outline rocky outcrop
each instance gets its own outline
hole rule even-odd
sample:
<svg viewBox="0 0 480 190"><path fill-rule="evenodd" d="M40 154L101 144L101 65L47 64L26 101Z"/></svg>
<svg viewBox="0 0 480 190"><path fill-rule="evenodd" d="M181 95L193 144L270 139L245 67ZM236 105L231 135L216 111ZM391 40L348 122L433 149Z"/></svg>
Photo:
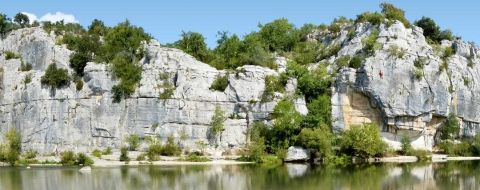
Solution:
<svg viewBox="0 0 480 190"><path fill-rule="evenodd" d="M287 162L291 162L306 161L310 158L310 154L309 151L301 147L292 146L287 149L287 153L285 158L284 161Z"/></svg>
<svg viewBox="0 0 480 190"><path fill-rule="evenodd" d="M25 149L33 148L42 152L52 152L66 150L85 151L100 147L119 147L127 134L138 134L143 137L148 136L160 136L163 140L171 136L181 140L181 146L194 149L197 141L208 142L207 133L210 126L210 121L216 106L220 106L228 118L225 122L225 129L220 138L219 147L236 147L243 146L247 139L245 134L250 124L256 120L265 120L276 105L275 101L260 104L259 101L264 89L264 78L268 75L278 75L276 71L256 66L245 66L237 69L235 74L217 70L176 49L162 47L155 41L145 44L146 56L140 62L142 69L142 78L135 93L130 97L118 103L112 103L111 87L118 82L112 74L107 64L90 63L85 67L84 84L82 90L77 91L74 82L65 88L53 90L40 84L40 80L49 64L56 63L58 67L65 68L74 73L69 67L69 57L72 52L63 45L56 45L55 34L47 34L40 28L28 28L14 31L0 42L0 47L3 51L10 51L20 54L22 58L6 60L4 53L0 57L1 78L0 99L0 130L1 134L11 127L19 128L23 137L23 144ZM208 89L216 77L228 75L229 84L225 92L213 91ZM175 88L173 95L167 99L159 99L159 95L164 89L165 82L173 84ZM31 71L19 71L21 63L34 65ZM30 83L23 82L28 75L32 78Z"/></svg>
<svg viewBox="0 0 480 190"><path fill-rule="evenodd" d="M480 90L479 81L480 66L478 57L479 49L472 45L461 41L443 42L443 47L453 44L456 54L446 59L448 66L444 71L439 69L442 63L441 52L431 46L426 41L421 28L415 27L406 29L399 21L389 27L382 24L379 28L379 37L376 42L383 46L371 56L366 59L362 67L356 70L352 69L342 69L339 74L333 86L332 105L333 127L337 130L342 130L354 124L375 123L381 127L383 138L394 148L399 148L402 136L407 135L411 140L415 148L431 149L434 143L434 138L437 131L446 117L451 113L457 115L461 121L461 133L465 136L474 136L478 129L480 121L480 99L477 95ZM368 35L374 30L372 26L361 24L356 27L357 35L350 41L345 40L339 55L352 55L362 47L361 39ZM419 78L414 76L414 62L421 59L426 60L420 63L423 65L422 74ZM404 50L403 58L391 54L391 46L395 46Z"/></svg>

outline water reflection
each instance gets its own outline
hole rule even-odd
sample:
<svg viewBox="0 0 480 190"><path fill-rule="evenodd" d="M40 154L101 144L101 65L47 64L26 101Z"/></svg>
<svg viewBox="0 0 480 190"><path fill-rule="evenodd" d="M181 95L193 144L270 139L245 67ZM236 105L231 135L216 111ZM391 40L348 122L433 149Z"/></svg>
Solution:
<svg viewBox="0 0 480 190"><path fill-rule="evenodd" d="M346 168L318 167L299 164L289 164L273 168L251 165L225 166L151 166L108 168L94 168L90 174L79 173L77 168L0 168L0 189L11 190L33 189L37 190L58 190L69 189L76 190L99 189L103 190L116 189L196 189L200 190L215 189L293 189L297 190L302 189L383 189L480 189L479 173L480 165L478 161L465 161L461 162L455 162L427 164L388 164L355 166Z"/></svg>

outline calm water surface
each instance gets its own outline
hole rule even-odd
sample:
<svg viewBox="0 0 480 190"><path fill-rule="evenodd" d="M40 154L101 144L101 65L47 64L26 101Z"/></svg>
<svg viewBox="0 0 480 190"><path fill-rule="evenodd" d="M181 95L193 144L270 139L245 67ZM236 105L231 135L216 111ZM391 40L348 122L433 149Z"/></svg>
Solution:
<svg viewBox="0 0 480 190"><path fill-rule="evenodd" d="M358 166L341 169L325 167L315 167L299 164L290 164L271 168L252 165L208 166L151 166L108 168L94 168L91 173L80 173L77 168L34 168L30 169L22 168L0 168L0 190L120 190L165 189L193 189L197 190L224 189L229 190L242 189L270 189L274 190L285 189L299 190L304 189L333 189L337 190L364 189L449 189L480 189L480 162L476 161L455 162L427 164L389 164Z"/></svg>

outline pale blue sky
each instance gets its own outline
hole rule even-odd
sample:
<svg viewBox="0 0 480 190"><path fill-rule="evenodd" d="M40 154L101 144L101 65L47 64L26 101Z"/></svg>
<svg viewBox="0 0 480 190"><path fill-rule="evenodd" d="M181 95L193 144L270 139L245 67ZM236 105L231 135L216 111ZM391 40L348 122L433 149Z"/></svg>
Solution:
<svg viewBox="0 0 480 190"><path fill-rule="evenodd" d="M114 25L128 18L134 24L142 27L162 43L168 43L177 40L182 30L187 31L194 31L202 33L207 39L209 46L215 46L217 31L226 31L242 35L257 29L257 23L265 23L283 17L288 19L298 27L306 23L312 23L316 24L329 23L336 17L341 16L352 18L364 11L379 11L379 4L385 0L295 0L240 0L236 1L220 0L171 0L167 1L157 0L83 0L79 1L63 0L0 0L0 12L4 13L11 17L18 12L27 12L35 14L39 18L48 13L61 12L74 15L76 20L87 27L94 18L102 19L107 25ZM464 40L480 43L480 37L478 27L480 23L480 0L457 0L453 1L427 0L391 0L388 1L405 10L408 19L412 22L424 15L432 18L443 28L451 29L456 35L460 35Z"/></svg>

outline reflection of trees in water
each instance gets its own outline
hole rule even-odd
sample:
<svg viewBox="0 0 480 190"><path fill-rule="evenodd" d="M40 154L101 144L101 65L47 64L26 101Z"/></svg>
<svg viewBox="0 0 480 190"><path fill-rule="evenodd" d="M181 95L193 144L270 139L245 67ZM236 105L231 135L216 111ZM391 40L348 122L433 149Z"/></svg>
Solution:
<svg viewBox="0 0 480 190"><path fill-rule="evenodd" d="M439 189L480 189L480 184L479 186L480 178L480 162L476 161L472 162L468 161L450 161L450 162L439 164L433 164L434 172L434 177L436 182Z"/></svg>
<svg viewBox="0 0 480 190"><path fill-rule="evenodd" d="M41 190L79 189L77 190L96 189L189 189L205 190L216 189L293 189L297 190L308 189L367 189L371 190L382 189L480 189L479 183L480 179L480 162L465 162L455 162L427 164L394 164L372 165L359 165L343 168L316 166L310 166L301 172L292 175L287 166L238 165L230 166L148 166L109 168L94 168L90 174L85 174L78 172L78 168L34 168L30 169L18 168L0 168L0 189L4 190L31 189L30 187Z"/></svg>

